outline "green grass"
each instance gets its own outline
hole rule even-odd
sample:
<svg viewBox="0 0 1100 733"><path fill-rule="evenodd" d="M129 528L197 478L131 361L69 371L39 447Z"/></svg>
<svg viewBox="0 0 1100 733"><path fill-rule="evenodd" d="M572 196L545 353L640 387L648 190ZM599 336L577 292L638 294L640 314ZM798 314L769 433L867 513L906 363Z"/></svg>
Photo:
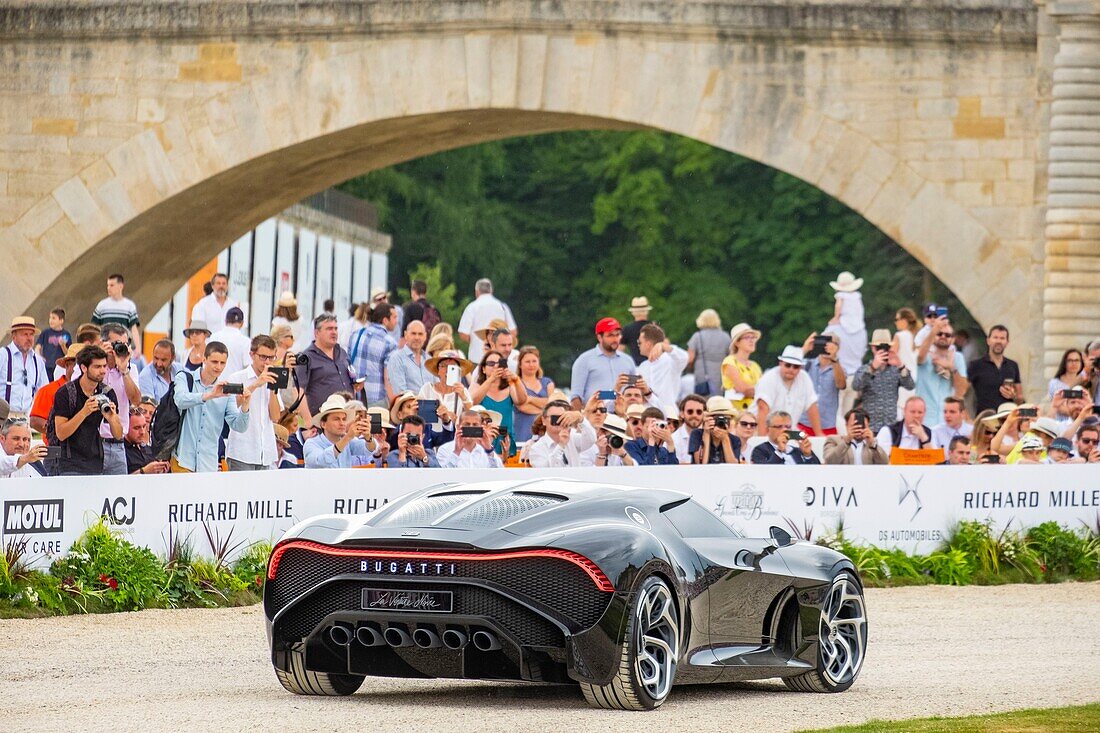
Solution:
<svg viewBox="0 0 1100 733"><path fill-rule="evenodd" d="M873 721L860 725L835 727L826 729L815 729L813 733L883 733L1045 733L1052 730L1061 733L1082 733L1100 730L1100 702L1083 706L1025 710L1004 713L951 718L939 717L894 721Z"/></svg>

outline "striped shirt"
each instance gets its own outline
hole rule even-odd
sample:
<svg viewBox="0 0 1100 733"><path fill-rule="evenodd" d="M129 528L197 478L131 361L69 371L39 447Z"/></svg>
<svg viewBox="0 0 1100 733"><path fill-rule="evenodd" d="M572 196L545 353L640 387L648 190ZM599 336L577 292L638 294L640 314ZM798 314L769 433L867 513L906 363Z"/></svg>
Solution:
<svg viewBox="0 0 1100 733"><path fill-rule="evenodd" d="M110 323L118 323L128 329L140 323L136 306L133 301L127 298L115 300L108 297L101 300L94 309L91 320L93 324L100 326Z"/></svg>

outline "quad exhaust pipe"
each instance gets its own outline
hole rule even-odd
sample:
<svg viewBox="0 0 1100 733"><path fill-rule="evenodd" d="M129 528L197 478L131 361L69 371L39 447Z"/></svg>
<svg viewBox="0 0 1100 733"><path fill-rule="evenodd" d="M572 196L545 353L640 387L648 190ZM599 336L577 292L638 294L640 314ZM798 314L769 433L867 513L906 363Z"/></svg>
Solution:
<svg viewBox="0 0 1100 733"><path fill-rule="evenodd" d="M491 651L501 649L501 645L499 639L494 635L483 630L475 631L472 637L472 641L476 649L480 651Z"/></svg>
<svg viewBox="0 0 1100 733"><path fill-rule="evenodd" d="M452 650L458 650L465 647L469 640L467 634L461 631L453 629L446 629L442 636L442 641L445 647Z"/></svg>
<svg viewBox="0 0 1100 733"><path fill-rule="evenodd" d="M333 625L328 632L328 636L332 642L339 646L348 646L352 640L353 636L351 629L342 625Z"/></svg>
<svg viewBox="0 0 1100 733"><path fill-rule="evenodd" d="M412 637L416 646L422 649L437 648L441 646L441 640L434 630L426 628L418 628L414 630Z"/></svg>
<svg viewBox="0 0 1100 733"><path fill-rule="evenodd" d="M384 640L390 646L395 648L408 647L414 644L412 637L404 629L390 625L384 632Z"/></svg>
<svg viewBox="0 0 1100 733"><path fill-rule="evenodd" d="M356 629L355 637L359 644L368 647L372 647L383 646L387 643L382 633L376 628L369 626L361 626Z"/></svg>

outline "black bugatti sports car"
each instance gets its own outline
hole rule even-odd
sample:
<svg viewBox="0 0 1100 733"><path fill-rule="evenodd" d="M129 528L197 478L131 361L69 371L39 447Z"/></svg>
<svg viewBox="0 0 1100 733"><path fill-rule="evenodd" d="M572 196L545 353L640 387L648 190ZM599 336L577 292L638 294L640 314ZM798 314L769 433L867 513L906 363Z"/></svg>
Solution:
<svg viewBox="0 0 1100 733"><path fill-rule="evenodd" d="M674 683L701 683L781 677L789 688L810 692L840 692L851 686L860 671L866 650L867 622L862 584L850 561L832 550L797 541L776 527L768 540L741 537L688 495L677 491L630 488L554 479L439 485L407 495L370 516L325 515L297 524L278 542L270 558L263 598L275 674L287 691L309 695L348 695L358 690L367 676L491 679L578 684L590 705L619 709L654 709L666 699Z"/></svg>

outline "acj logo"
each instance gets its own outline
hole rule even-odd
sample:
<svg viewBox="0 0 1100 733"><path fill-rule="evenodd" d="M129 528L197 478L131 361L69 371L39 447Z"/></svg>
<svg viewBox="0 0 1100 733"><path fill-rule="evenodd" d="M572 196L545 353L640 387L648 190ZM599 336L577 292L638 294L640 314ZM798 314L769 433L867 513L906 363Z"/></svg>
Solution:
<svg viewBox="0 0 1100 733"><path fill-rule="evenodd" d="M132 497L128 499L124 497L119 497L112 499L108 496L104 500L101 515L106 518L113 524L118 525L129 525L133 524L136 512L136 498Z"/></svg>

